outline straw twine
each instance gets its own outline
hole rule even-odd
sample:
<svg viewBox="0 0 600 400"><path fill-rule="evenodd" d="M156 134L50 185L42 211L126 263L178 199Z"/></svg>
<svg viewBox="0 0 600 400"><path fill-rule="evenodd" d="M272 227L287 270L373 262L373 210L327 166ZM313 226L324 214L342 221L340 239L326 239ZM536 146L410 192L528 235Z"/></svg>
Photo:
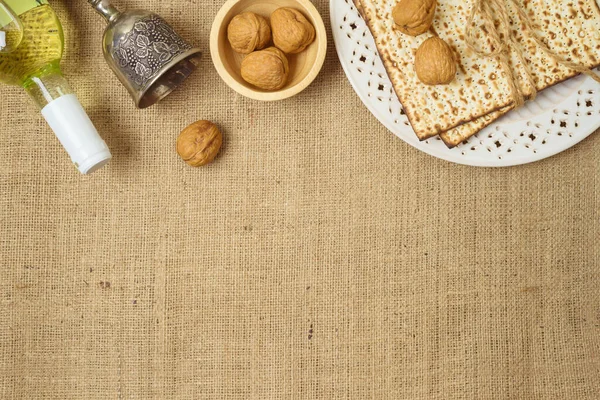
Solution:
<svg viewBox="0 0 600 400"><path fill-rule="evenodd" d="M513 0L474 0L472 11L467 24L466 41L467 46L478 55L484 57L495 57L509 78L509 86L515 102L515 108L521 107L525 101L525 96L519 82L518 74L509 66L510 49L515 50L518 58L525 70L525 78L532 90L531 101L537 96L537 90L531 69L526 61L523 50L510 30L510 20L508 7L512 5L516 11L521 21L530 33L531 38L543 51L558 63L563 66L589 76L600 83L600 76L588 68L568 60L550 49L540 36L535 33L533 24L520 6ZM477 15L481 17L488 36L492 43L492 51L486 51L479 49L476 44L475 32L477 28L474 22Z"/></svg>

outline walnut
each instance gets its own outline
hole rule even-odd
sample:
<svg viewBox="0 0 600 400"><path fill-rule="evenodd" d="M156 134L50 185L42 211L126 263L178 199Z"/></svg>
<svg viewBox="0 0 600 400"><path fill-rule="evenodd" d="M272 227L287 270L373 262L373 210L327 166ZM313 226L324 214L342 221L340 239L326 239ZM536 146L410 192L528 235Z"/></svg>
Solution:
<svg viewBox="0 0 600 400"><path fill-rule="evenodd" d="M254 52L246 56L242 62L241 67L241 74L243 79L247 82L259 88L266 90L278 90L284 87L287 81L289 73L289 63L284 53L275 47L271 47L264 50Z"/></svg>
<svg viewBox="0 0 600 400"><path fill-rule="evenodd" d="M418 77L421 82L427 85L431 85L448 84L453 81L456 75L457 69L456 63L452 49L446 42L438 37L431 37L422 43L418 49L415 58L415 70Z"/></svg>
<svg viewBox="0 0 600 400"><path fill-rule="evenodd" d="M437 6L437 0L401 0L395 7L392 12L392 16L398 30L399 30L403 33L413 36L417 36L428 31L432 24Z"/></svg>
<svg viewBox="0 0 600 400"><path fill-rule="evenodd" d="M182 159L190 166L197 167L208 164L215 159L221 147L223 140L222 134L214 123L205 120L201 120L194 123L184 129L180 134L177 140L177 152Z"/></svg>
<svg viewBox="0 0 600 400"><path fill-rule="evenodd" d="M249 12L245 12L234 17L228 26L227 33L228 39L234 51L244 54L248 54L257 49L263 49L268 45L271 39L271 30L267 20L262 16Z"/></svg>
<svg viewBox="0 0 600 400"><path fill-rule="evenodd" d="M292 8L280 8L271 13L271 22L273 34L273 41L276 47L288 54L296 54L305 50L315 39L315 30L312 24L306 19L302 13Z"/></svg>

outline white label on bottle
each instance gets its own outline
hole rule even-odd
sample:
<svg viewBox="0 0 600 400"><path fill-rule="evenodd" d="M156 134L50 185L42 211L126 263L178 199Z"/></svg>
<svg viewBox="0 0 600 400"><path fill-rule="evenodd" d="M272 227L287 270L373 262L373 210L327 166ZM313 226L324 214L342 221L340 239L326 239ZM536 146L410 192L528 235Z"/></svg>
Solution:
<svg viewBox="0 0 600 400"><path fill-rule="evenodd" d="M0 51L4 49L6 46L7 45L6 40L6 32L0 30Z"/></svg>
<svg viewBox="0 0 600 400"><path fill-rule="evenodd" d="M69 94L54 100L47 105L42 110L42 114L73 161L78 167L84 165L100 156L102 158L109 157L109 150L74 94Z"/></svg>

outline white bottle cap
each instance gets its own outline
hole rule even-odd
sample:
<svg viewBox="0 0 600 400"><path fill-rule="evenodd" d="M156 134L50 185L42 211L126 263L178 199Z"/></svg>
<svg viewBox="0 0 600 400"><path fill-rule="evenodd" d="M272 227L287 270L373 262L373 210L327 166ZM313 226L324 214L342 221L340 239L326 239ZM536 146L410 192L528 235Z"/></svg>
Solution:
<svg viewBox="0 0 600 400"><path fill-rule="evenodd" d="M108 163L112 156L107 146L100 136L81 105L74 94L68 94L52 101L42 109L42 114L71 158L73 162L82 174L89 174L99 169Z"/></svg>

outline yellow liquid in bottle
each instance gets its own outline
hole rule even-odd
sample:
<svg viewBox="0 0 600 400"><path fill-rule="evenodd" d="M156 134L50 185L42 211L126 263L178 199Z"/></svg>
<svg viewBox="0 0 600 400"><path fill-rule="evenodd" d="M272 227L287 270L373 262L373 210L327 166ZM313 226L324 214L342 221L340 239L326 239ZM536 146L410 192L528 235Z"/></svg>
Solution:
<svg viewBox="0 0 600 400"><path fill-rule="evenodd" d="M0 82L15 85L24 85L28 79L45 74L49 70L58 69L64 47L64 37L60 23L55 13L49 5L42 5L19 15L24 28L23 37L19 46L13 51L9 53L0 53Z"/></svg>

